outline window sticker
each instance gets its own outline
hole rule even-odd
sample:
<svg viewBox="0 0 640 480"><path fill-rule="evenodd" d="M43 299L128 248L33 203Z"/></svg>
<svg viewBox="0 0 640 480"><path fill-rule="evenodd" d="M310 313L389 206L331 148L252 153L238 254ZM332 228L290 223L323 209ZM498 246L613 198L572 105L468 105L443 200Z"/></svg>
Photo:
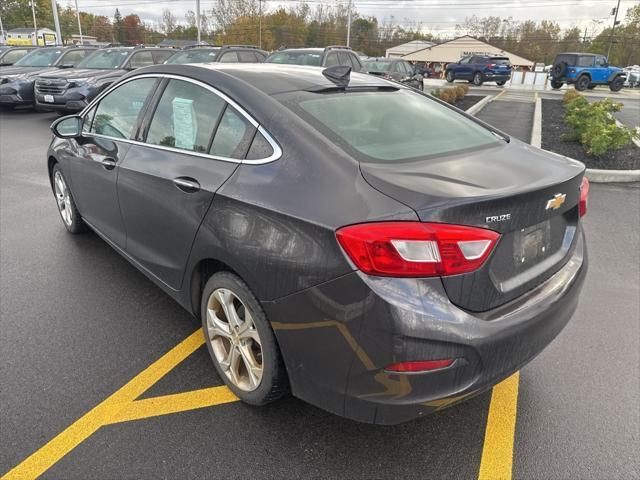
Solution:
<svg viewBox="0 0 640 480"><path fill-rule="evenodd" d="M184 149L193 150L196 138L197 128L197 123L193 100L175 97L172 101L173 117L173 126L175 141L175 147Z"/></svg>

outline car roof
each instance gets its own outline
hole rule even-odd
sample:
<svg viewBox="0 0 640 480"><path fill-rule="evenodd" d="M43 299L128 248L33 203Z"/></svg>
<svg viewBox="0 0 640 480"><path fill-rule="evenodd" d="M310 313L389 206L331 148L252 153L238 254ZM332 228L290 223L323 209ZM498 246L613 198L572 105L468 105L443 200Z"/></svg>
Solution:
<svg viewBox="0 0 640 480"><path fill-rule="evenodd" d="M316 53L322 53L326 50L324 48L314 47L311 47L307 48L289 48L278 50L272 53L294 52L298 52L305 53L303 52Z"/></svg>
<svg viewBox="0 0 640 480"><path fill-rule="evenodd" d="M601 55L589 52L567 52L565 53L558 53L557 56L566 55L575 55L592 56Z"/></svg>
<svg viewBox="0 0 640 480"><path fill-rule="evenodd" d="M322 74L323 69L317 67L268 63L249 64L233 63L210 63L208 64L193 64L179 65L167 64L150 66L132 72L132 76L143 73L159 73L180 75L196 79L220 88L232 90L237 86L251 87L268 95L273 95L286 92L327 88L332 88L336 86ZM370 75L352 72L351 76L350 87L389 87L389 82Z"/></svg>

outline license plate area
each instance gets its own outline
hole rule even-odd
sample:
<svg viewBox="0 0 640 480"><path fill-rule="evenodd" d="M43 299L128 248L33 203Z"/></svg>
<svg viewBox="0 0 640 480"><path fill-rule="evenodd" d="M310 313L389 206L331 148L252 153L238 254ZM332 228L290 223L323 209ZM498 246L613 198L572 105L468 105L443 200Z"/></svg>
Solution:
<svg viewBox="0 0 640 480"><path fill-rule="evenodd" d="M44 95L44 101L47 103L54 103L54 96L52 95Z"/></svg>
<svg viewBox="0 0 640 480"><path fill-rule="evenodd" d="M539 224L516 231L513 236L513 242L514 261L516 269L521 269L539 261L550 253L551 243L551 222L548 220Z"/></svg>

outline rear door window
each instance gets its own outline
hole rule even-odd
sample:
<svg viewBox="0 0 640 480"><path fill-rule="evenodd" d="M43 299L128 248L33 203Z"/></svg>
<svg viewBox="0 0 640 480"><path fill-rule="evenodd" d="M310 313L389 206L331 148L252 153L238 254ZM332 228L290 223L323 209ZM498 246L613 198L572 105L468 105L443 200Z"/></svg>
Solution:
<svg viewBox="0 0 640 480"><path fill-rule="evenodd" d="M332 52L327 55L327 58L325 63L325 67L329 67L333 66L340 65L340 61L337 53L336 52Z"/></svg>
<svg viewBox="0 0 640 480"><path fill-rule="evenodd" d="M139 68L151 65L154 65L154 60L151 51L143 51L141 52L137 52L133 54L129 63L129 68Z"/></svg>
<svg viewBox="0 0 640 480"><path fill-rule="evenodd" d="M259 160L268 158L274 153L273 148L263 135L258 131L255 135L250 148L246 156L246 160Z"/></svg>
<svg viewBox="0 0 640 480"><path fill-rule="evenodd" d="M594 57L592 56L579 56L577 66L580 67L592 67L594 64Z"/></svg>
<svg viewBox="0 0 640 480"><path fill-rule="evenodd" d="M156 83L156 78L140 78L123 84L113 90L102 99L97 107L93 121L91 125L90 132L115 138L130 139L134 138L139 121L140 114Z"/></svg>
<svg viewBox="0 0 640 480"><path fill-rule="evenodd" d="M162 63L174 54L174 52L170 51L165 51L157 50L159 51L154 51L152 52L153 60L155 64L160 64Z"/></svg>
<svg viewBox="0 0 640 480"><path fill-rule="evenodd" d="M216 156L228 158L240 159L244 159L249 147L255 133L255 128L239 113L232 107L228 105L217 128L211 148L209 153Z"/></svg>
<svg viewBox="0 0 640 480"><path fill-rule="evenodd" d="M207 152L209 147L214 130L227 103L222 98L210 91L198 85L180 80L170 80L162 95L151 120L146 138L146 143L197 152Z"/></svg>
<svg viewBox="0 0 640 480"><path fill-rule="evenodd" d="M238 57L236 52L229 52L222 54L220 57L219 62L224 63L238 63Z"/></svg>

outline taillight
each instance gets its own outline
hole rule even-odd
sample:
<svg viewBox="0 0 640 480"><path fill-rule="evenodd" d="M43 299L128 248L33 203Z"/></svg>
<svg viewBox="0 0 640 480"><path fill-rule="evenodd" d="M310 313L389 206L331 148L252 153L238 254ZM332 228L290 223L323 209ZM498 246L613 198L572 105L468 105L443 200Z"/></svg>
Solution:
<svg viewBox="0 0 640 480"><path fill-rule="evenodd" d="M500 236L497 232L481 228L465 226L435 223L407 222L376 222L343 227L337 230L336 236L340 244L350 258L361 271L370 275L400 277L422 277L454 275L474 271L482 266L493 250Z"/></svg>
<svg viewBox="0 0 640 480"><path fill-rule="evenodd" d="M393 364L384 369L385 370L391 372L423 372L441 369L451 366L455 359L445 359L443 360L434 360L422 361L402 362Z"/></svg>
<svg viewBox="0 0 640 480"><path fill-rule="evenodd" d="M487 66L490 68L492 68L496 66L495 64L491 63L490 62Z"/></svg>
<svg viewBox="0 0 640 480"><path fill-rule="evenodd" d="M580 189L579 214L581 218L583 216L586 214L588 205L589 183L587 176L583 177Z"/></svg>

